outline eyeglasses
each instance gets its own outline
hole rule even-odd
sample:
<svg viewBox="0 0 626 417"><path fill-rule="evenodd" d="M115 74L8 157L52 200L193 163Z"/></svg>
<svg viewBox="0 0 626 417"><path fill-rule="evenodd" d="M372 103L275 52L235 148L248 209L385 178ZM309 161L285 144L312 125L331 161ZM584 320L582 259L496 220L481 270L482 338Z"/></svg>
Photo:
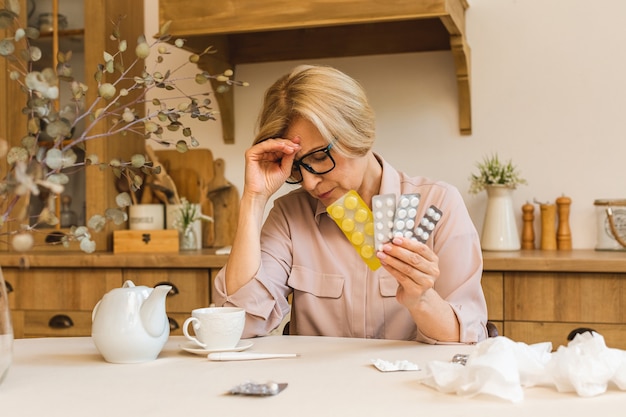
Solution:
<svg viewBox="0 0 626 417"><path fill-rule="evenodd" d="M291 176L286 181L286 183L293 184L297 184L303 181L301 167L312 174L319 175L325 174L331 171L335 168L335 162L330 153L330 150L334 144L332 141L327 147L309 153L297 160L294 160L292 167Z"/></svg>

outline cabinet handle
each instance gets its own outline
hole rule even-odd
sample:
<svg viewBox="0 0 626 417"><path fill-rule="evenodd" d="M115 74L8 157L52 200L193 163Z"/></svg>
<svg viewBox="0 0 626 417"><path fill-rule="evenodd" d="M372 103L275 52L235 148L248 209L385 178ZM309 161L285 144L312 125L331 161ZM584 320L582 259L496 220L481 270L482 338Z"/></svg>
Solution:
<svg viewBox="0 0 626 417"><path fill-rule="evenodd" d="M9 281L5 281L5 285L7 293L8 294L14 291L14 290L10 282Z"/></svg>
<svg viewBox="0 0 626 417"><path fill-rule="evenodd" d="M178 330L180 327L176 320L170 317L168 317L170 332Z"/></svg>
<svg viewBox="0 0 626 417"><path fill-rule="evenodd" d="M48 325L50 328L59 329L65 329L70 328L74 326L72 319L68 316L64 314L60 314L53 316L49 321Z"/></svg>
<svg viewBox="0 0 626 417"><path fill-rule="evenodd" d="M165 281L164 281L156 284L155 287L162 285L168 285L172 287L168 293L167 296L170 297L179 294L179 290L178 289L173 283Z"/></svg>

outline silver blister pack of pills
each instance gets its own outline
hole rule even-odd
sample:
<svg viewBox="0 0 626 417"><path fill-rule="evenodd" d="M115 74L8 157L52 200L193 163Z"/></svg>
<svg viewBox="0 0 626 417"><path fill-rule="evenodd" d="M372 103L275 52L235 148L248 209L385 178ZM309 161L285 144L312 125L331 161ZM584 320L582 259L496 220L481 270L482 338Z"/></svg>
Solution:
<svg viewBox="0 0 626 417"><path fill-rule="evenodd" d="M374 233L375 247L378 251L382 250L382 245L392 239L393 235L394 218L396 209L396 198L395 194L386 194L382 195L377 195L372 197L372 209L374 221Z"/></svg>
<svg viewBox="0 0 626 417"><path fill-rule="evenodd" d="M401 195L397 202L393 225L392 235L395 237L403 237L411 239L415 237L414 232L418 206L420 201L420 194L414 193L410 194L405 194Z"/></svg>
<svg viewBox="0 0 626 417"><path fill-rule="evenodd" d="M433 205L431 205L426 211L425 215L423 217L420 221L415 230L416 237L420 242L425 243L428 239L432 233L436 225L441 218L443 212Z"/></svg>

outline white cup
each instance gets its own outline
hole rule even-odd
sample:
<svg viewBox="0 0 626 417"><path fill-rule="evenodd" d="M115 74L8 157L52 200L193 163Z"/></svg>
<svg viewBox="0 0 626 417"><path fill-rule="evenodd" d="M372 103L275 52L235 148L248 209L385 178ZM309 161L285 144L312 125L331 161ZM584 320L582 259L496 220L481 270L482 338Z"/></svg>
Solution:
<svg viewBox="0 0 626 417"><path fill-rule="evenodd" d="M192 316L186 319L183 325L183 332L186 337L200 346L208 350L231 349L236 347L242 335L245 323L245 309L236 307L206 307L192 310ZM195 337L189 334L188 328L191 323L194 329Z"/></svg>

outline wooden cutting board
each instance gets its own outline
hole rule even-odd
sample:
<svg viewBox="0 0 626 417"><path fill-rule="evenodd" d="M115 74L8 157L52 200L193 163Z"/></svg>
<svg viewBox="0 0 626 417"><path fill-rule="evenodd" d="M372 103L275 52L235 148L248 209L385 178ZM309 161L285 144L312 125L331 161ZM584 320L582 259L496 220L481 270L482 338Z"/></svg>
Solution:
<svg viewBox="0 0 626 417"><path fill-rule="evenodd" d="M237 188L225 178L225 161L219 157L214 163L214 176L212 181L208 183L208 196L213 205L215 224L215 236L214 247L220 247L232 245L236 231L239 212L239 194Z"/></svg>
<svg viewBox="0 0 626 417"><path fill-rule="evenodd" d="M212 200L207 197L207 186L214 178L214 162L211 150L207 149L191 149L184 153L181 153L175 150L162 150L156 151L157 157L173 180L176 185L179 197L184 198L193 203L199 203L202 209L202 213L215 218ZM203 247L214 247L215 233L216 222L202 222L202 228L203 232L202 241Z"/></svg>

